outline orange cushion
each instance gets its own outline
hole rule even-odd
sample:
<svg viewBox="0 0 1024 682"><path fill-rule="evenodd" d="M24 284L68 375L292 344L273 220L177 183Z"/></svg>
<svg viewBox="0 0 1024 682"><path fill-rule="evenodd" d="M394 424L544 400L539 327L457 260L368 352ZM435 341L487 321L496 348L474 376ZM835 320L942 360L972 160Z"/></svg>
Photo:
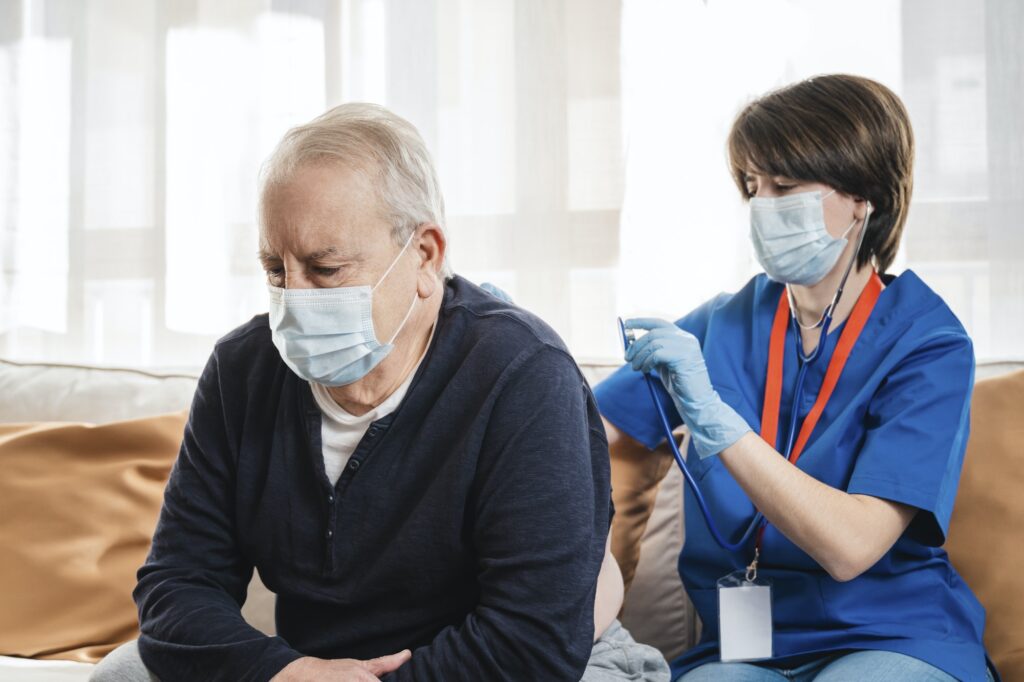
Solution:
<svg viewBox="0 0 1024 682"><path fill-rule="evenodd" d="M60 423L0 425L0 618L0 655L96 662L121 643L137 637L137 613L131 597L136 571L145 559L162 502L163 490L181 440L186 412L96 426Z"/></svg>
<svg viewBox="0 0 1024 682"><path fill-rule="evenodd" d="M946 547L957 570L986 608L985 646L1005 680L1024 680L1024 601L1021 597L1021 567L1024 563L1024 468L1024 370L1009 375L978 381L973 394L970 438Z"/></svg>

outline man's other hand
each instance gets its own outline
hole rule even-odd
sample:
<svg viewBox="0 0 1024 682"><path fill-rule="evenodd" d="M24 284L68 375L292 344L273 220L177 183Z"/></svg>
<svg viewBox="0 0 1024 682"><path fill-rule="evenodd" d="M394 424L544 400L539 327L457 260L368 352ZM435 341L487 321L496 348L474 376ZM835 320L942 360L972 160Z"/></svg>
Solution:
<svg viewBox="0 0 1024 682"><path fill-rule="evenodd" d="M394 671L411 658L412 654L410 650L404 650L398 653L364 661L349 659L326 660L313 657L306 657L295 660L273 677L271 682L303 682L321 680L332 680L338 682L376 682L381 676Z"/></svg>

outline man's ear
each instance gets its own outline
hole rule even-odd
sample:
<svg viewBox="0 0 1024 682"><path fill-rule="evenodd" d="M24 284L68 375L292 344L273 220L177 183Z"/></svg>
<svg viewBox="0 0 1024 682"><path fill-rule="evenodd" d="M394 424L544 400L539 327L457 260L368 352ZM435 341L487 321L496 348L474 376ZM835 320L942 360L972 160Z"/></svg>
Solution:
<svg viewBox="0 0 1024 682"><path fill-rule="evenodd" d="M415 229L419 232L416 244L416 250L421 259L418 277L418 287L419 295L423 298L429 298L434 292L441 281L440 273L443 266L447 243L443 230L437 224L429 223L422 223Z"/></svg>

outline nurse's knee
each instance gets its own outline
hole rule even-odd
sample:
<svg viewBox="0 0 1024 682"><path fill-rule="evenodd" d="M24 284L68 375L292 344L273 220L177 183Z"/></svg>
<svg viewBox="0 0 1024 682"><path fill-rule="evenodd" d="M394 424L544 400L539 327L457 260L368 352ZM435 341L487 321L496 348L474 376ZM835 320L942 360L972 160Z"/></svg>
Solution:
<svg viewBox="0 0 1024 682"><path fill-rule="evenodd" d="M947 673L919 659L900 653L885 651L860 651L841 656L824 668L815 678L816 682L846 682L854 680L858 682L955 682L955 678Z"/></svg>
<svg viewBox="0 0 1024 682"><path fill-rule="evenodd" d="M158 678L147 669L139 654L137 640L133 640L120 646L102 659L90 676L90 682L159 682Z"/></svg>

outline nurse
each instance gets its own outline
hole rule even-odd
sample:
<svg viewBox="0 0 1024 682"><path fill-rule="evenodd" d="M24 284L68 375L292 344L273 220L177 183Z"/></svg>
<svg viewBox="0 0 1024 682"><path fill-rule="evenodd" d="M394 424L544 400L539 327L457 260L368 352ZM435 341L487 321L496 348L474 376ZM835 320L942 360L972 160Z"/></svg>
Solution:
<svg viewBox="0 0 1024 682"><path fill-rule="evenodd" d="M974 367L972 341L944 301L910 270L896 277L887 273L897 252L911 197L914 144L906 109L895 94L880 84L861 77L829 74L792 85L753 101L736 118L727 141L731 170L739 190L750 203L752 243L763 270L735 294L717 296L673 323L655 319L630 319L625 325L639 336L626 353L627 364L595 389L614 456L639 457L665 440L664 432L642 376L649 371L675 426L684 421L692 436L686 459L725 537L735 543L753 523L756 529L736 552L715 543L689 489L685 493L686 540L678 564L682 581L704 624L702 641L671 664L675 680L991 680L982 640L985 612L943 551L967 440ZM747 569L758 581L771 583L771 657L755 662L721 662L722 634L719 623L719 579Z"/></svg>

